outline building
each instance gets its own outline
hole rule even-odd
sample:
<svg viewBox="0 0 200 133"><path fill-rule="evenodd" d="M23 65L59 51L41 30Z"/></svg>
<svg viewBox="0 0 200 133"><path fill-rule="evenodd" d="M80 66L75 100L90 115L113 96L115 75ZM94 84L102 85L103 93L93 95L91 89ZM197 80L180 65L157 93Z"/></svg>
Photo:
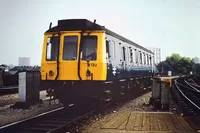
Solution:
<svg viewBox="0 0 200 133"><path fill-rule="evenodd" d="M30 66L30 57L19 57L18 62L18 66Z"/></svg>
<svg viewBox="0 0 200 133"><path fill-rule="evenodd" d="M147 49L151 50L154 54L155 58L155 64L156 64L160 63L161 59L161 52L160 48L148 47Z"/></svg>
<svg viewBox="0 0 200 133"><path fill-rule="evenodd" d="M200 58L196 57L194 57L193 60L196 64L200 64Z"/></svg>

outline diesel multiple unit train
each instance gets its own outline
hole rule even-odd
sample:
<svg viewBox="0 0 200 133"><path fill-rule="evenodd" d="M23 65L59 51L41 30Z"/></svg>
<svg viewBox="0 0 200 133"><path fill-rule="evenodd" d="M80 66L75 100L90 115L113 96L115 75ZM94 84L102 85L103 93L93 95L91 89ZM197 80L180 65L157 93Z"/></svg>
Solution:
<svg viewBox="0 0 200 133"><path fill-rule="evenodd" d="M50 93L66 106L73 104L94 103L99 103L112 100L116 100L120 97L128 93L133 95L140 94L146 90L148 90L152 84L152 78L154 71L154 54L149 50L102 26L96 23L96 20L92 22L86 19L67 19L63 20L58 20L57 26L53 27L50 25L48 30L44 34L41 68L41 86L47 88L49 93Z"/></svg>

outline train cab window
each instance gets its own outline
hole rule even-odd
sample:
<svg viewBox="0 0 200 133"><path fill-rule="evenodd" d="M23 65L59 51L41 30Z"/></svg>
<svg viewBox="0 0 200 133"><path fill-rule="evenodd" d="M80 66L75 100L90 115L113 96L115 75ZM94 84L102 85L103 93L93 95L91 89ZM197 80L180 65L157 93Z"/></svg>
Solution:
<svg viewBox="0 0 200 133"><path fill-rule="evenodd" d="M63 50L63 60L76 60L77 56L77 52L78 40L78 36L66 36L64 37Z"/></svg>
<svg viewBox="0 0 200 133"><path fill-rule="evenodd" d="M97 36L83 36L82 41L82 60L96 60L97 58Z"/></svg>
<svg viewBox="0 0 200 133"><path fill-rule="evenodd" d="M56 36L48 38L47 39L47 46L46 50L47 48L46 53L46 60L49 61L56 61L57 60L58 50L58 37Z"/></svg>

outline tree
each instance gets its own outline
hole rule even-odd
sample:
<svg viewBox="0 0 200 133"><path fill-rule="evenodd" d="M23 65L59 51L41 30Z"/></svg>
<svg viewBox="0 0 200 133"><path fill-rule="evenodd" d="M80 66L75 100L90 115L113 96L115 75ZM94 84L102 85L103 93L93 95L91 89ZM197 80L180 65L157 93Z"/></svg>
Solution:
<svg viewBox="0 0 200 133"><path fill-rule="evenodd" d="M200 75L200 64L198 62L196 65L195 63L194 69L194 73L198 75Z"/></svg>
<svg viewBox="0 0 200 133"><path fill-rule="evenodd" d="M162 71L165 75L167 72L168 71L172 71L173 75L179 75L183 74L186 75L190 73L194 68L194 64L195 64L193 60L188 57L182 57L178 54L172 54L172 55L165 58L167 59L163 61L158 64L158 68L160 72Z"/></svg>

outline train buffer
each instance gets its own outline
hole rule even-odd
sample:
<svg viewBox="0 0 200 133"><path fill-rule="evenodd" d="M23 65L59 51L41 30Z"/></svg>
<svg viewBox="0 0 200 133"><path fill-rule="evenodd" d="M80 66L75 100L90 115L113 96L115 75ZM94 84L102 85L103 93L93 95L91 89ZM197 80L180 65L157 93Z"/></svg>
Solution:
<svg viewBox="0 0 200 133"><path fill-rule="evenodd" d="M126 111L128 112L119 112L115 117L110 119L109 116L105 121L100 127L100 132L107 133L155 133L195 133L196 131L184 118L183 116L177 115L170 112L139 112L135 111L131 112Z"/></svg>
<svg viewBox="0 0 200 133"><path fill-rule="evenodd" d="M171 99L171 90L173 83L174 79L178 78L178 76L163 77L157 76L153 78L153 82L152 95L150 102L150 104L154 106L156 108L154 109L159 109L168 110L170 105Z"/></svg>

